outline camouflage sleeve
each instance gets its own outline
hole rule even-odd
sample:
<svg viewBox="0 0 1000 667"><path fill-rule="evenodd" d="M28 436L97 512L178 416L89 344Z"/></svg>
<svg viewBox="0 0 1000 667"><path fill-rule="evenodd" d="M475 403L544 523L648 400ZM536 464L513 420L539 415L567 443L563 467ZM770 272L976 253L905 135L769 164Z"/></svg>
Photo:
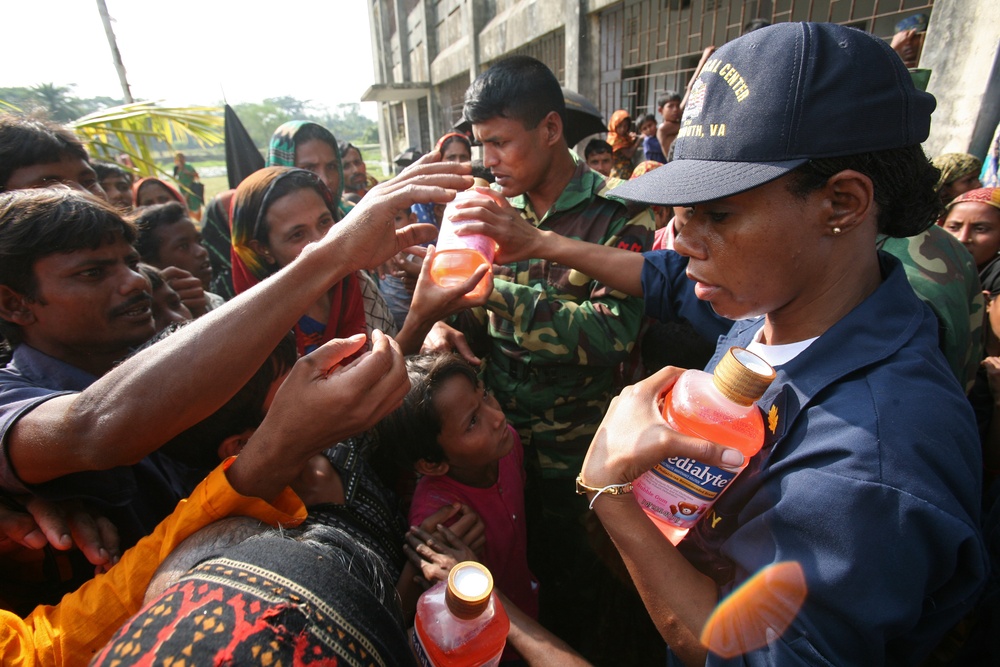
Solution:
<svg viewBox="0 0 1000 667"><path fill-rule="evenodd" d="M543 364L557 363L602 366L612 366L626 359L635 342L643 315L643 300L626 296L568 267L552 264L543 269L544 261L519 262L513 281L498 275L486 308L503 322L491 328L491 336L508 339L527 352L530 359ZM631 218L623 217L610 223L602 244L615 247L621 238L628 238L630 249L640 251L650 248L653 240L653 219L647 208ZM541 269L546 275L546 279L531 278Z"/></svg>

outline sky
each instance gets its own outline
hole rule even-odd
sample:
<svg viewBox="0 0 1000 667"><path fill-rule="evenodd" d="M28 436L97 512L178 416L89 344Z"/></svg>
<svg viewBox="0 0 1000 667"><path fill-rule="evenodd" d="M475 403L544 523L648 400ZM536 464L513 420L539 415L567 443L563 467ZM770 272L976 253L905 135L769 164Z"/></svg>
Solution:
<svg viewBox="0 0 1000 667"><path fill-rule="evenodd" d="M105 0L134 98L183 105L216 105L224 99L231 103L258 102L270 97L290 96L333 109L339 104L355 103L374 80L367 0L273 0L269 2L238 2L234 0ZM48 0L44 2L9 2L4 9L4 48L9 65L0 69L0 87L26 87L41 83L76 84L71 93L79 97L123 97L96 0ZM375 103L362 103L362 112L375 119L377 111Z"/></svg>

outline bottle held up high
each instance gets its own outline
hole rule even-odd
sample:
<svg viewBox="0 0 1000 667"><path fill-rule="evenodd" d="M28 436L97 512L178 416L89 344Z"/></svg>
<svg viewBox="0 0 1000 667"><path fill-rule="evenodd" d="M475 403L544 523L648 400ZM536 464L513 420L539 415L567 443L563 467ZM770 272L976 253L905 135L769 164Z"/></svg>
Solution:
<svg viewBox="0 0 1000 667"><path fill-rule="evenodd" d="M436 246L436 250L431 269L431 278L441 287L452 287L468 280L480 265L486 264L489 268L486 274L468 295L472 297L480 297L486 293L493 281L492 266L497 247L496 242L488 236L477 234L460 236L454 231L467 222L452 219L457 210L456 205L474 198L483 196L475 191L474 187L488 187L488 183L482 178L476 178L473 188L458 193L453 201L447 204L443 217Z"/></svg>
<svg viewBox="0 0 1000 667"><path fill-rule="evenodd" d="M714 467L686 457L671 457L658 464L635 480L633 487L636 498L642 508L672 544L678 544L692 526L707 513L719 495L762 447L764 438L764 424L761 412L756 403L776 376L774 369L758 356L742 348L732 346L721 360L713 373L696 370L685 371L664 398L663 415L669 426L675 430L739 450L745 457L744 466L735 471Z"/></svg>

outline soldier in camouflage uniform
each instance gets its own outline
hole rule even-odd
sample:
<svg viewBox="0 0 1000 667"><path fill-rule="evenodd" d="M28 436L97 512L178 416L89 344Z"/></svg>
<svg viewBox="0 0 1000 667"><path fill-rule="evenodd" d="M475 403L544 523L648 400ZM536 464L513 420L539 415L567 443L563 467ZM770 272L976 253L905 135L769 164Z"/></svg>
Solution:
<svg viewBox="0 0 1000 667"><path fill-rule="evenodd" d="M584 652L595 634L576 611L597 606L596 555L589 549L581 518L588 506L575 495L573 480L610 401L617 367L626 360L636 340L643 313L642 303L566 266L537 258L495 267L494 289L484 307L465 313L456 324L471 341L481 340L487 353L485 380L524 441L528 484L526 492L531 566L541 582L542 623ZM495 193L477 200L465 214L470 219L494 216L517 217L535 228L586 242L641 252L652 246L654 222L650 209L606 198L606 181L569 151L561 128L566 106L557 79L541 62L517 55L493 66L473 83L466 95L464 113L484 151L484 164L496 176ZM455 332L439 325L439 333L454 340Z"/></svg>
<svg viewBox="0 0 1000 667"><path fill-rule="evenodd" d="M930 306L938 319L940 347L966 394L972 389L977 371L983 358L983 334L985 302L974 260L966 248L950 234L935 224L922 233L911 237L895 238L879 235L878 247L898 258L904 266L908 280L918 297Z"/></svg>
<svg viewBox="0 0 1000 667"><path fill-rule="evenodd" d="M485 383L493 390L528 449L536 450L545 478L573 479L610 399L616 368L626 359L635 342L643 313L641 301L616 291L582 273L546 260L532 259L494 268L494 289L485 307L465 314L457 325L470 339L483 341L488 354ZM479 201L496 214L522 217L535 227L578 240L641 252L651 247L655 222L648 208L606 198L607 182L570 152L560 129L565 106L557 80L545 66L531 58L513 57L486 71L466 94L465 115L484 148L484 164L496 174L496 197ZM548 106L538 89L549 83L554 99ZM471 219L483 212L476 207L467 213ZM521 140L526 145L509 150Z"/></svg>

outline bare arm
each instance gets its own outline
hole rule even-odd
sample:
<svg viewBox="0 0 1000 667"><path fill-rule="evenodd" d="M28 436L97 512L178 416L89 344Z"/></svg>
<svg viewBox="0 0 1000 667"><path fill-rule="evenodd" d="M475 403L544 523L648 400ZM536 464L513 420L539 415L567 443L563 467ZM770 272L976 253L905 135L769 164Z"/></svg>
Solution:
<svg viewBox="0 0 1000 667"><path fill-rule="evenodd" d="M472 182L470 177L454 173L468 168L438 163L433 152L397 177L374 188L362 202L322 240L306 248L287 268L168 338L129 359L79 394L54 397L25 414L7 434L7 451L16 472L26 483L40 483L76 471L104 469L136 462L174 436L216 411L248 380L281 338L307 309L334 284L355 270L374 267L403 248L430 240L435 232L431 225L412 225L396 231L393 221L396 210L419 201L447 201Z"/></svg>
<svg viewBox="0 0 1000 667"><path fill-rule="evenodd" d="M459 234L481 233L494 238L500 246L495 262L501 264L510 263L530 258L544 259L571 267L612 288L631 296L639 297L643 296L641 276L644 259L639 253L568 238L553 232L541 230L532 225L500 195L486 188L476 188L485 198L470 201L461 205L455 219L475 220L460 228Z"/></svg>
<svg viewBox="0 0 1000 667"><path fill-rule="evenodd" d="M448 288L441 287L431 279L430 272L435 250L431 245L422 264L410 307L402 329L396 337L404 354L414 354L419 352L426 336L437 322L461 310L483 305L486 301L492 288L479 298L467 298L466 294L474 288L490 268L485 265L480 267L462 284Z"/></svg>
<svg viewBox="0 0 1000 667"><path fill-rule="evenodd" d="M620 553L652 619L672 651L688 665L705 665L706 651L697 638L718 600L715 583L692 566L660 533L631 496L598 496L593 506ZM670 456L682 455L717 466L733 467L742 464L743 454L673 431L660 416L657 400L661 392L675 381L681 370L669 367L624 391L614 399L588 451L581 473L584 484L596 488L632 481L659 461Z"/></svg>

